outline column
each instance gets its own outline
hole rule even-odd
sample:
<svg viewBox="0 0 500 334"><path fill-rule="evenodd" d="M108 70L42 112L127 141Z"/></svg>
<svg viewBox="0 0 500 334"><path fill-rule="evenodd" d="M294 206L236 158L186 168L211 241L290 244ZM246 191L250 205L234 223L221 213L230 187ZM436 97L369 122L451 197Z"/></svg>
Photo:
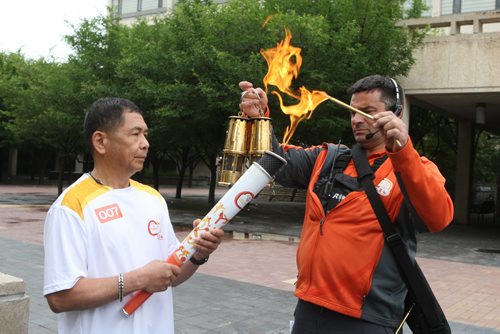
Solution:
<svg viewBox="0 0 500 334"><path fill-rule="evenodd" d="M471 198L471 187L472 165L473 144L474 132L474 125L471 121L458 120L457 156L455 186L455 196L454 203L455 209L454 222L460 224L469 224L469 214Z"/></svg>

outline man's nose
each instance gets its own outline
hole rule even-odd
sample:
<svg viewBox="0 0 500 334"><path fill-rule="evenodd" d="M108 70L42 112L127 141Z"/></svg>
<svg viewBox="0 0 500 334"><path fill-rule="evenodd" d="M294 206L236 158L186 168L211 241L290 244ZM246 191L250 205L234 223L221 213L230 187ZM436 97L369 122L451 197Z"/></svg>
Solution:
<svg viewBox="0 0 500 334"><path fill-rule="evenodd" d="M145 136L143 136L143 139L141 143L141 147L144 149L148 149L150 145L149 142Z"/></svg>
<svg viewBox="0 0 500 334"><path fill-rule="evenodd" d="M351 121L354 125L355 124L361 123L365 121L365 118L357 113L352 113L351 116Z"/></svg>

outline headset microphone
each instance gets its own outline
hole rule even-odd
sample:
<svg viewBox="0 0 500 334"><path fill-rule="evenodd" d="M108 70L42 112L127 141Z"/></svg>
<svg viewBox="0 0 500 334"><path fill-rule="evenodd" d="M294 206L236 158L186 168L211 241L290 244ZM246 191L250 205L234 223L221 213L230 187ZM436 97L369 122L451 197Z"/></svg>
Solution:
<svg viewBox="0 0 500 334"><path fill-rule="evenodd" d="M366 133L365 139L368 140L372 139L375 135L375 134L379 132L378 129L377 131L368 133L367 135Z"/></svg>

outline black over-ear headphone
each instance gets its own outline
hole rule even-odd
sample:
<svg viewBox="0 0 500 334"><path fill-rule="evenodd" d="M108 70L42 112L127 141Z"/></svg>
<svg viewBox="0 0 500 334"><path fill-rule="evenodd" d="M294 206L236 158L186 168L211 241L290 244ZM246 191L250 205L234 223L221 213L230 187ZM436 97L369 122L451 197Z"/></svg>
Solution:
<svg viewBox="0 0 500 334"><path fill-rule="evenodd" d="M403 109L403 106L401 100L400 94L399 87L396 81L392 78L389 79L392 81L395 88L396 100L395 106L394 106L392 111L393 111L395 115L399 116Z"/></svg>

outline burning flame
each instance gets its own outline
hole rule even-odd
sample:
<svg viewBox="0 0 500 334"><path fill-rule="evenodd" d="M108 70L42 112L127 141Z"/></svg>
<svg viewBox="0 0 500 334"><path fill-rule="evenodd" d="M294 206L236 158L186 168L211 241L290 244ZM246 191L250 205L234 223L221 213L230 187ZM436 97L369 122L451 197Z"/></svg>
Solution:
<svg viewBox="0 0 500 334"><path fill-rule="evenodd" d="M288 143L295 131L298 125L302 120L310 118L315 108L329 97L327 93L322 91L309 91L304 86L300 87L298 92L292 91L290 87L293 80L297 78L302 64L301 48L290 45L292 35L288 29L285 30L285 39L277 44L275 48L259 51L266 60L268 65L268 71L263 80L267 92L269 84L275 86L283 93L299 101L297 105L284 106L282 96L276 91L271 92L278 96L280 104L281 110L290 117L290 124L287 128L283 139L283 143Z"/></svg>

